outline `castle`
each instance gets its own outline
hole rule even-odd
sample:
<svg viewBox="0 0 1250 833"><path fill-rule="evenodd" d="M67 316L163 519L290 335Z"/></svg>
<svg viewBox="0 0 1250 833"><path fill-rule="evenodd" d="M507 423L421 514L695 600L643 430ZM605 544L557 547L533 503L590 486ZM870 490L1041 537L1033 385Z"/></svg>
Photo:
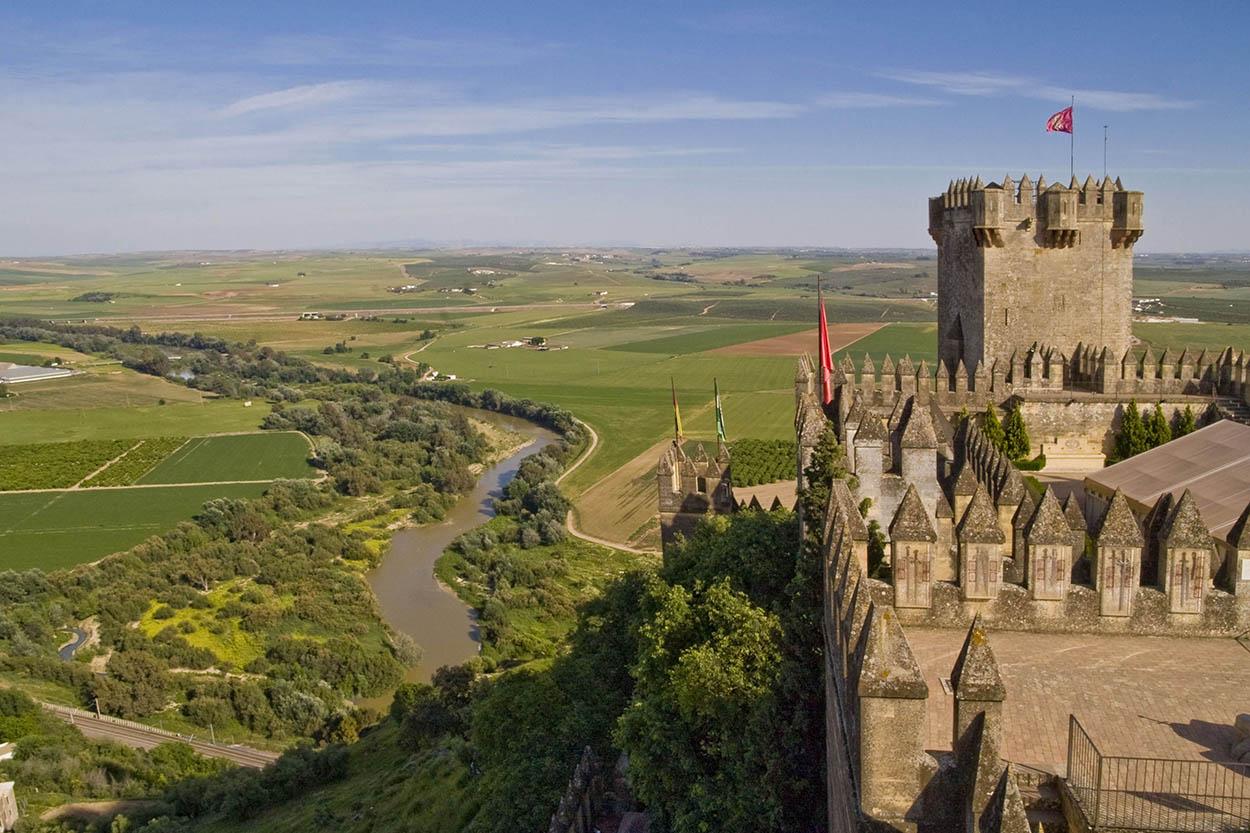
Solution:
<svg viewBox="0 0 1250 833"><path fill-rule="evenodd" d="M1017 634L1088 635L1122 651L1125 637L1237 636L1250 627L1250 531L1250 504L1225 542L1214 540L1192 495L1163 495L1143 520L1134 515L1122 493L1092 505L1033 487L964 411L1018 405L1045 459L1077 467L1100 465L1128 400L1137 398L1244 420L1250 409L1247 355L1230 347L1217 355L1138 352L1131 343L1132 246L1141 237L1143 196L1109 180L1046 186L1025 176L1017 183L961 179L929 202L930 232L939 248L938 367L886 356L879 371L869 356L858 369L847 359L832 374L832 403L822 405L818 365L801 356L795 379L798 484L818 442L831 429L844 450L853 480L835 480L818 535L823 553L829 831L1003 831L1204 830L1224 817L1246 828L1250 804L1250 771L1237 771L1236 796L1201 794L1208 814L1178 819L1121 805L1128 775L1109 774L1139 758L1105 756L1073 716L1067 729L1067 765L1030 769L1031 751L1005 748L1004 700L1038 693L1010 691L992 648ZM704 513L735 511L728 453L690 458L675 444L658 466L664 545L687 533ZM951 699L949 749L933 749L926 740L932 692L907 630L935 641L956 628L967 635L943 685ZM1154 759L1137 792L1184 804L1210 773L1184 775Z"/></svg>

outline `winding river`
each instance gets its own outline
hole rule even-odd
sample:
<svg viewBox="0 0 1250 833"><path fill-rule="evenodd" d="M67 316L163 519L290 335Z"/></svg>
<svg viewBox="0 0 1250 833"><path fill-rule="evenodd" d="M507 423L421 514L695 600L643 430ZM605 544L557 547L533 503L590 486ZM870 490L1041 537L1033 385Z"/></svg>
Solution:
<svg viewBox="0 0 1250 833"><path fill-rule="evenodd" d="M422 649L422 662L408 670L405 681L428 681L437 667L465 662L479 651L478 631L473 611L434 577L434 565L439 556L456 537L484 523L495 515L492 502L515 474L524 458L557 441L557 434L525 420L484 411L472 411L473 416L529 438L529 443L484 471L472 492L461 498L442 523L404 529L395 534L381 563L366 576L377 598L383 618L393 628L412 637Z"/></svg>

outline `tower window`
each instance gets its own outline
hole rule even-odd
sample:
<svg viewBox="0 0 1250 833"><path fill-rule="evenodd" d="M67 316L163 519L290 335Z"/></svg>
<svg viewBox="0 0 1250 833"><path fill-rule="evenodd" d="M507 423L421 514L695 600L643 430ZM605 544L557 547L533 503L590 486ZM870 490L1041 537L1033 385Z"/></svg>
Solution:
<svg viewBox="0 0 1250 833"><path fill-rule="evenodd" d="M705 477L700 476L697 479L696 485L697 489L700 493L707 493L707 483Z"/></svg>
<svg viewBox="0 0 1250 833"><path fill-rule="evenodd" d="M1003 313L1004 322L1004 326L1009 325L1009 309L1004 309Z"/></svg>

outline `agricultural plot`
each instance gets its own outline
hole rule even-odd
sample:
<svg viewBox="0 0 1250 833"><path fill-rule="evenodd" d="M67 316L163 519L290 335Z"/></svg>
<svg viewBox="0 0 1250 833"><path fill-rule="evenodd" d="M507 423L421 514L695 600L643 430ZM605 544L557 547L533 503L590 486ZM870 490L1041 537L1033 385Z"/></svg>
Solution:
<svg viewBox="0 0 1250 833"><path fill-rule="evenodd" d="M95 440L79 442L0 446L0 491L66 488L74 485L129 449L135 442L131 440Z"/></svg>
<svg viewBox="0 0 1250 833"><path fill-rule="evenodd" d="M263 483L203 486L143 488L0 494L0 570L37 568L49 571L93 561L115 552L125 550L197 513L205 502L217 498L252 498L260 495L267 488Z"/></svg>
<svg viewBox="0 0 1250 833"><path fill-rule="evenodd" d="M896 362L908 354L917 366L922 359L928 361L932 370L936 370L937 329L934 323L892 323L855 342L846 350L835 353L835 361L840 361L843 355L849 354L858 368L866 353L872 356L879 369L881 361L889 354Z"/></svg>
<svg viewBox="0 0 1250 833"><path fill-rule="evenodd" d="M697 332L618 344L607 348L616 351L678 355L700 352L786 335L802 329L800 325L788 324L778 325L756 324L723 324Z"/></svg>
<svg viewBox="0 0 1250 833"><path fill-rule="evenodd" d="M311 477L314 472L308 461L310 451L308 442L303 435L293 432L263 432L254 434L202 437L189 440L139 479L140 484L201 483Z"/></svg>
<svg viewBox="0 0 1250 833"><path fill-rule="evenodd" d="M138 440L120 457L83 482L81 486L86 488L133 485L141 477L188 441L185 437L164 437Z"/></svg>
<svg viewBox="0 0 1250 833"><path fill-rule="evenodd" d="M237 431L255 431L271 408L267 403L258 402L249 407L241 400L206 400L201 404L188 403L113 405L97 408L88 403L43 409L9 409L5 403L14 400L0 400L0 436L6 444L35 443L65 440L190 436Z"/></svg>

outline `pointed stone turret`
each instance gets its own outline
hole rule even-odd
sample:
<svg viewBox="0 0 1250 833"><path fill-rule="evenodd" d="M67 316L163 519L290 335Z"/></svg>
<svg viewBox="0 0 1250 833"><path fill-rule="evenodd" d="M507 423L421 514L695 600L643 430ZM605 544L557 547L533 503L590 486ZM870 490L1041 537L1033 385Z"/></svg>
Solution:
<svg viewBox="0 0 1250 833"><path fill-rule="evenodd" d="M1003 560L1002 546L1005 540L994 506L984 487L978 486L956 530L960 560L960 574L959 579L962 598L966 600L987 600L997 597L1002 582Z"/></svg>
<svg viewBox="0 0 1250 833"><path fill-rule="evenodd" d="M912 400L912 404L908 411L907 421L900 439L901 448L908 449L937 449L937 439L931 413L926 406Z"/></svg>
<svg viewBox="0 0 1250 833"><path fill-rule="evenodd" d="M1202 614L1208 580L1212 546L1210 533L1200 514L1197 503L1187 488L1172 511L1160 535L1160 557L1159 570L1160 588L1168 595L1170 612L1174 614Z"/></svg>
<svg viewBox="0 0 1250 833"><path fill-rule="evenodd" d="M1039 175L1037 182L1037 190L1039 193L1047 188L1045 179L1043 175Z"/></svg>
<svg viewBox="0 0 1250 833"><path fill-rule="evenodd" d="M1070 492L1062 503L1064 514L1072 534L1072 547L1074 571L1074 575L1078 574L1075 568L1080 567L1080 575L1077 580L1085 581L1084 575L1088 566L1086 559L1086 538L1088 527L1082 510L1074 492Z"/></svg>
<svg viewBox="0 0 1250 833"><path fill-rule="evenodd" d="M1145 540L1145 545L1143 550L1142 579L1143 584L1160 585L1159 570L1162 549L1161 542L1162 532L1175 505L1175 500L1170 492L1163 492L1158 498L1143 520L1142 529Z"/></svg>
<svg viewBox="0 0 1250 833"><path fill-rule="evenodd" d="M835 500L839 503L846 527L851 539L855 559L861 570L866 574L868 566L868 546L869 536L868 529L845 480L835 479L831 485L831 500Z"/></svg>
<svg viewBox="0 0 1250 833"><path fill-rule="evenodd" d="M1025 805L1020 792L1013 764L1008 763L1004 768L994 793L981 818L978 830L984 833L1031 833L1032 829L1028 820Z"/></svg>
<svg viewBox="0 0 1250 833"><path fill-rule="evenodd" d="M937 539L935 528L914 485L910 484L889 526L895 608L929 608L931 601L931 589L933 578L933 546Z"/></svg>
<svg viewBox="0 0 1250 833"><path fill-rule="evenodd" d="M888 439L888 432L880 416L870 412L866 412L858 430L856 437L857 443L869 441L883 443Z"/></svg>
<svg viewBox="0 0 1250 833"><path fill-rule="evenodd" d="M1094 539L1096 552L1093 574L1095 586L1100 596L1100 616L1131 617L1141 578L1142 552L1145 539L1125 495L1117 489L1108 505Z"/></svg>
<svg viewBox="0 0 1250 833"><path fill-rule="evenodd" d="M866 814L892 827L909 819L916 800L936 769L933 760L924 753L928 687L893 609L873 604L868 618L857 680L860 719L858 743L861 810Z"/></svg>
<svg viewBox="0 0 1250 833"><path fill-rule="evenodd" d="M1057 601L1065 597L1070 579L1071 567L1073 559L1071 529L1052 488L1047 487L1025 532L1028 560L1025 578L1030 597L1036 600Z"/></svg>
<svg viewBox="0 0 1250 833"><path fill-rule="evenodd" d="M1026 490L1024 496L1011 519L1011 535L1009 540L1010 550L1004 549L1005 566L1004 573L1004 582L1025 585L1025 571L1027 559L1027 547L1025 531L1037 510L1037 501L1030 491ZM1010 561L1005 560L1010 554Z"/></svg>
<svg viewBox="0 0 1250 833"><path fill-rule="evenodd" d="M1227 540L1232 551L1226 559L1224 587L1241 598L1250 592L1250 503L1248 503L1238 519L1231 528Z"/></svg>
<svg viewBox="0 0 1250 833"><path fill-rule="evenodd" d="M979 614L974 619L951 673L951 685L954 690L953 749L962 778L966 811L971 819L978 819L989 802L998 780L998 769L1001 765L1002 723L1002 704L1006 697L1006 690L996 660L990 646Z"/></svg>

